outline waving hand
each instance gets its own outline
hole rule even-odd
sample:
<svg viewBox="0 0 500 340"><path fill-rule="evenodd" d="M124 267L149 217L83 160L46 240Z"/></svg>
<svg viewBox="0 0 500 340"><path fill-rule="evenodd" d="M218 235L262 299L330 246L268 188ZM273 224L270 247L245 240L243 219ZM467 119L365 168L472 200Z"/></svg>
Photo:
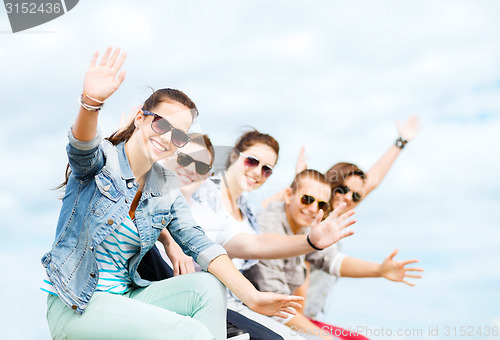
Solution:
<svg viewBox="0 0 500 340"><path fill-rule="evenodd" d="M126 58L126 54L125 52L120 55L120 48L115 49L112 53L112 48L108 48L98 62L99 52L95 52L85 77L84 84L84 93L90 97L102 102L114 93L122 83L125 77L125 71L119 72Z"/></svg>
<svg viewBox="0 0 500 340"><path fill-rule="evenodd" d="M321 209L312 224L309 236L310 240L315 247L322 249L326 248L344 238L354 234L354 231L341 232L346 228L357 222L355 219L349 219L355 212L352 210L340 215L340 212L344 209L346 205L345 203L341 203L325 220L321 222L324 213Z"/></svg>

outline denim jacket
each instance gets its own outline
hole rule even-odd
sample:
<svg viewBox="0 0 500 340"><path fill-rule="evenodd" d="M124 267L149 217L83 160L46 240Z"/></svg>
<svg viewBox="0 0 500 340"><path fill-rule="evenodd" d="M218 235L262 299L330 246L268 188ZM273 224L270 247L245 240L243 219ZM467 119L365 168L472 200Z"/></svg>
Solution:
<svg viewBox="0 0 500 340"><path fill-rule="evenodd" d="M87 306L95 290L99 278L95 252L97 247L122 221L127 215L138 188L124 149L124 143L114 146L108 141L102 139L99 132L91 141L79 141L72 134L70 128L67 152L72 172L67 184L52 249L42 257L42 263L61 300L78 314L82 314ZM191 256L206 270L210 262L219 255L227 253L222 247L209 240L192 218L189 207L181 193L176 175L155 163L147 174L144 189L135 213L134 223L137 227L141 243L139 252L129 260L129 273L134 285L141 287L147 286L151 282L140 278L137 268L143 256L155 243L162 229L167 227L174 239L187 255Z"/></svg>

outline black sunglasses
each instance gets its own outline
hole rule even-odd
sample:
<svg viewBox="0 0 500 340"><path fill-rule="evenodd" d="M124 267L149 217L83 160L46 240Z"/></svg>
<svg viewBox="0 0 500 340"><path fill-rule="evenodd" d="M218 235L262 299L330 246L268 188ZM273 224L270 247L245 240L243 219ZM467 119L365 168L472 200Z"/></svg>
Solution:
<svg viewBox="0 0 500 340"><path fill-rule="evenodd" d="M316 200L316 198L312 196L304 194L304 195L301 196L301 203L305 205L309 205L315 202ZM318 208L324 211L327 211L329 208L329 203L324 201L318 201Z"/></svg>
<svg viewBox="0 0 500 340"><path fill-rule="evenodd" d="M244 165L247 167L251 169L257 167L260 163L259 159L254 156L250 155L246 155L242 153L239 153L245 158ZM262 165L261 172L262 178L266 179L272 174L273 168L269 165Z"/></svg>
<svg viewBox="0 0 500 340"><path fill-rule="evenodd" d="M208 164L194 159L190 156L189 155L184 153L178 152L177 155L177 163L182 166L185 167L194 162L196 171L198 174L203 175L207 174L211 169L211 165Z"/></svg>
<svg viewBox="0 0 500 340"><path fill-rule="evenodd" d="M172 130L171 142L176 146L180 148L184 147L191 139L185 132L176 128L172 126L170 122L164 118L154 113L147 110L142 110L143 114L147 116L154 116L153 120L151 124L151 128L158 134L164 134Z"/></svg>
<svg viewBox="0 0 500 340"><path fill-rule="evenodd" d="M337 187L333 190L334 194L337 193L342 194L346 194L352 190L348 187L344 185L342 185ZM354 202L358 202L362 199L362 195L360 193L352 191L352 201Z"/></svg>

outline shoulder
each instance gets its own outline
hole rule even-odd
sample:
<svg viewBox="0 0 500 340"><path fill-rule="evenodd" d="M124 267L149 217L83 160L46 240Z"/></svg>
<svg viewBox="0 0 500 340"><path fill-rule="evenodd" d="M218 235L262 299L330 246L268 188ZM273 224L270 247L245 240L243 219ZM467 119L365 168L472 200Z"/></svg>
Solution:
<svg viewBox="0 0 500 340"><path fill-rule="evenodd" d="M283 224L282 222L286 217L284 202L271 202L258 216L258 222L262 233L263 232L283 232Z"/></svg>
<svg viewBox="0 0 500 340"><path fill-rule="evenodd" d="M197 202L212 209L212 210L217 211L222 207L220 189L222 179L218 176L213 176L208 179L196 190L192 196L192 200Z"/></svg>

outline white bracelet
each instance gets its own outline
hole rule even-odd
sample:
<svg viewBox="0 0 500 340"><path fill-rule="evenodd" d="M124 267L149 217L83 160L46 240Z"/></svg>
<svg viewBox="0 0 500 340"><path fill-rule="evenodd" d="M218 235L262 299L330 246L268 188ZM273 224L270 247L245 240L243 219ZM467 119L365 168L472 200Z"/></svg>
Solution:
<svg viewBox="0 0 500 340"><path fill-rule="evenodd" d="M104 104L104 103L101 104L97 106L93 106L88 104L83 101L83 95L84 97L83 93L79 98L79 102L82 107L83 108L88 111L95 112L99 112L102 108Z"/></svg>
<svg viewBox="0 0 500 340"><path fill-rule="evenodd" d="M99 100L94 98L90 96L84 92L82 92L83 96L84 96L90 99L95 102L96 102L100 104L104 104L104 101Z"/></svg>

